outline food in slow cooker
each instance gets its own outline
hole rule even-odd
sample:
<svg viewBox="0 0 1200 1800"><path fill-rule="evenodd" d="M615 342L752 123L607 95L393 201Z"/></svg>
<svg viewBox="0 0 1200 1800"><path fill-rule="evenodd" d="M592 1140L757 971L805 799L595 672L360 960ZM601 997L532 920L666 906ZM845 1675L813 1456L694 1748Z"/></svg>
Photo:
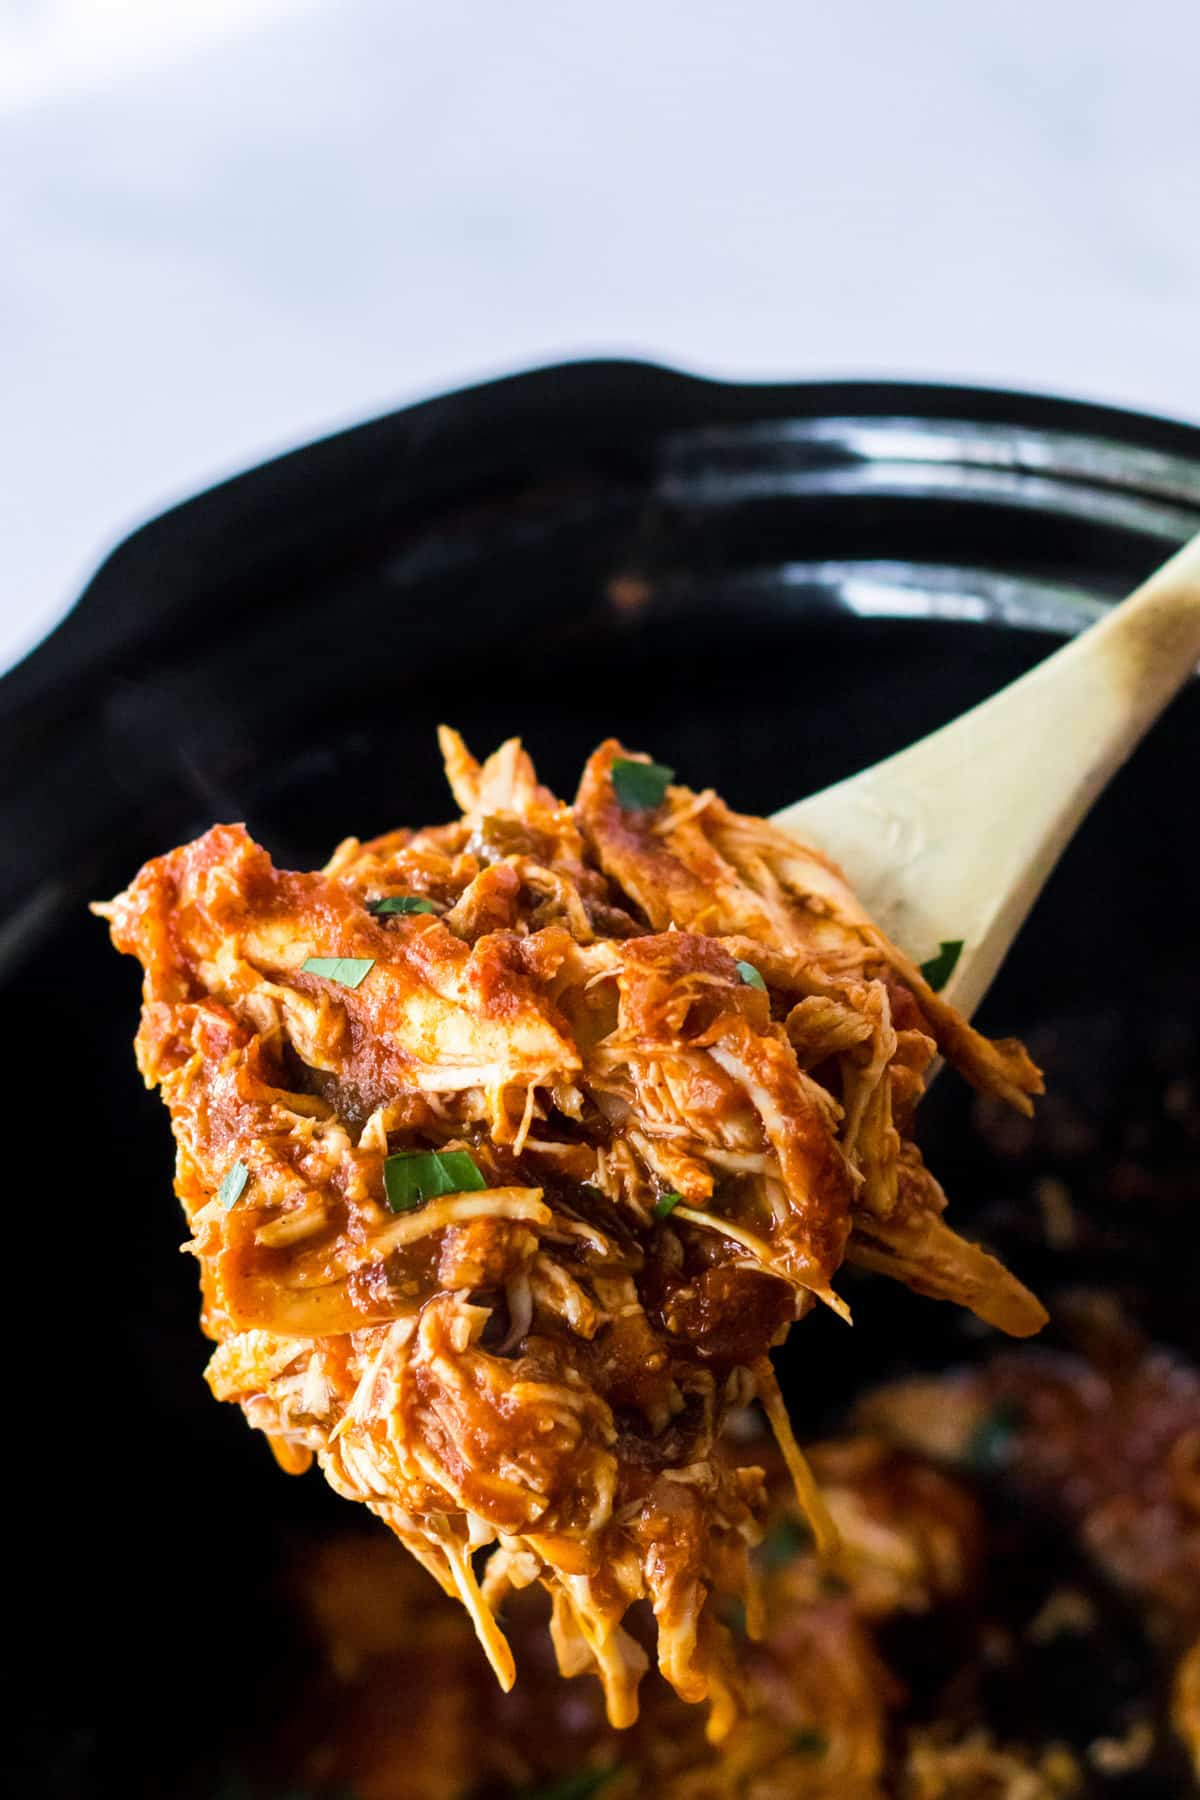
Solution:
<svg viewBox="0 0 1200 1800"><path fill-rule="evenodd" d="M481 1675L464 1615L430 1594L419 1572L383 1531L327 1536L286 1562L284 1580L302 1662L275 1717L263 1717L225 1766L245 1800L295 1794L380 1800L630 1800L1048 1800L1127 1793L1180 1800L1190 1759L1200 1777L1200 1714L1194 1696L1200 1627L1200 1509L1194 1484L1200 1372L1178 1354L1147 1342L1107 1295L1095 1293L1065 1301L1059 1347L995 1351L974 1365L887 1384L859 1400L854 1434L816 1443L807 1452L844 1547L836 1577L820 1561L778 1455L751 1414L734 1414L724 1456L764 1470L768 1508L767 1534L752 1553L762 1616L725 1602L724 1619L739 1644L747 1711L718 1746L707 1742L700 1717L653 1674L644 1683L641 1717L628 1732L611 1729L595 1687L559 1683L544 1638L544 1596L515 1596L505 1617L524 1670L516 1691L502 1696Z"/></svg>

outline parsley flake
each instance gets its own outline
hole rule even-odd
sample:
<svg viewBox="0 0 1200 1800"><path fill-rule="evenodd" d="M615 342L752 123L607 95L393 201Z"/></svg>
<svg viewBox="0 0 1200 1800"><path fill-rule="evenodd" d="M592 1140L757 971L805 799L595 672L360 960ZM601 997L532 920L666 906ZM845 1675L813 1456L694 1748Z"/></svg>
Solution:
<svg viewBox="0 0 1200 1800"><path fill-rule="evenodd" d="M308 957L301 966L301 971L331 980L349 989L357 989L374 965L374 958L332 957Z"/></svg>
<svg viewBox="0 0 1200 1800"><path fill-rule="evenodd" d="M216 1197L227 1212L234 1207L242 1196L249 1179L250 1171L239 1159L228 1169L219 1186Z"/></svg>
<svg viewBox="0 0 1200 1800"><path fill-rule="evenodd" d="M747 1617L745 1603L741 1596L725 1596L719 1607L720 1618L735 1637L743 1639L748 1637Z"/></svg>
<svg viewBox="0 0 1200 1800"><path fill-rule="evenodd" d="M662 804L668 786L674 778L675 770L656 763L619 758L613 761L610 772L614 791L619 804L625 810L650 810Z"/></svg>
<svg viewBox="0 0 1200 1800"><path fill-rule="evenodd" d="M432 901L423 896L405 894L385 897L368 902L368 909L374 916L424 914L433 914L438 910Z"/></svg>
<svg viewBox="0 0 1200 1800"><path fill-rule="evenodd" d="M391 1211L398 1213L414 1210L425 1201L444 1195L482 1189L488 1185L470 1153L464 1150L451 1151L405 1151L386 1157L384 1165L384 1183L387 1200Z"/></svg>
<svg viewBox="0 0 1200 1800"><path fill-rule="evenodd" d="M794 1733L791 1742L791 1748L794 1753L813 1756L825 1755L829 1747L829 1740L825 1733L812 1726L805 1726Z"/></svg>
<svg viewBox="0 0 1200 1800"><path fill-rule="evenodd" d="M667 1192L660 1196L653 1206L653 1214L656 1219L665 1219L671 1214L677 1205L681 1203L682 1196L675 1192Z"/></svg>
<svg viewBox="0 0 1200 1800"><path fill-rule="evenodd" d="M760 1549L760 1555L764 1568L774 1570L787 1566L799 1555L812 1547L811 1534L803 1524L787 1516L778 1519L771 1526L765 1536Z"/></svg>
<svg viewBox="0 0 1200 1800"><path fill-rule="evenodd" d="M1000 1402L979 1421L971 1432L964 1453L964 1460L968 1467L980 1474L993 1473L1007 1464L1012 1458L1015 1437L1023 1422L1022 1411L1019 1405L1010 1399Z"/></svg>
<svg viewBox="0 0 1200 1800"><path fill-rule="evenodd" d="M964 940L942 940L938 954L920 966L920 972L932 989L938 991L946 985L954 971L964 947Z"/></svg>
<svg viewBox="0 0 1200 1800"><path fill-rule="evenodd" d="M754 965L747 961L739 960L734 964L742 982L756 988L765 993L767 989L766 983L761 973Z"/></svg>

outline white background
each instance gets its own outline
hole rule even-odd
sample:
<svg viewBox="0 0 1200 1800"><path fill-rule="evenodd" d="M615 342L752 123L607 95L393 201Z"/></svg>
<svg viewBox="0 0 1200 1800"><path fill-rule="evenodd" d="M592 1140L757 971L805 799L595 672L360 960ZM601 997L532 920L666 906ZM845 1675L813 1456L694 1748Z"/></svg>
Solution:
<svg viewBox="0 0 1200 1800"><path fill-rule="evenodd" d="M633 352L739 376L888 375L989 381L1105 398L1200 420L1200 0L825 0L431 0L0 0L0 668L34 642L70 602L104 550L140 519L212 479L304 438L460 381L566 354Z"/></svg>

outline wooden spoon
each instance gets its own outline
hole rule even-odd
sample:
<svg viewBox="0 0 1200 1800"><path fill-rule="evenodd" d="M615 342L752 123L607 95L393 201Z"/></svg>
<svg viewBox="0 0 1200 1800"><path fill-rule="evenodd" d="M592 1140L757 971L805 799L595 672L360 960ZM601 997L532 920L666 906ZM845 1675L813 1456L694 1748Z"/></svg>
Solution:
<svg viewBox="0 0 1200 1800"><path fill-rule="evenodd" d="M934 957L942 943L961 940L964 947L943 993L968 1016L976 1008L1059 856L1098 795L1200 661L1200 539L1197 535L1105 618L991 698L905 750L775 814L775 821L834 857L883 931L918 962ZM1180 828L1200 818L1193 770L1180 770Z"/></svg>

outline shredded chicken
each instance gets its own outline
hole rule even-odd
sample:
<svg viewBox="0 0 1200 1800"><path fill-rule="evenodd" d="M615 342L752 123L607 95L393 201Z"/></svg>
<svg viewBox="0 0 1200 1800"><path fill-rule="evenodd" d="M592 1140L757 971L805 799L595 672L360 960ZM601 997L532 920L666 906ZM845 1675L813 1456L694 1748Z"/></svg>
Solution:
<svg viewBox="0 0 1200 1800"><path fill-rule="evenodd" d="M1070 1523L1080 1543L1113 1582L1141 1603L1155 1642L1176 1665L1172 1690L1172 1720L1200 1778L1200 1371L1177 1355L1146 1344L1109 1298L1075 1295L1075 1306L1087 1321L1091 1355L1004 1352L981 1368L889 1382L857 1407L861 1424L909 1450L953 1464L1000 1463L1016 1488ZM1089 1605L1070 1589L1057 1592L1034 1624L1033 1636L1052 1637L1060 1628L1090 1630ZM1122 1757L1146 1749L1146 1728L1140 1725L1130 1741L1100 1740L1094 1756L1115 1770ZM1064 1296L1063 1315L1070 1318L1070 1301Z"/></svg>
<svg viewBox="0 0 1200 1800"><path fill-rule="evenodd" d="M975 1617L986 1551L984 1515L967 1487L867 1439L830 1441L812 1448L813 1468L844 1538L843 1574L831 1580L787 1490L787 1473L769 1445L753 1436L735 1446L738 1457L767 1464L768 1535L753 1555L754 1585L746 1609L727 1604L730 1625L741 1641L748 1709L718 1747L706 1742L698 1714L650 1676L638 1725L622 1734L608 1728L594 1694L564 1691L543 1651L542 1605L528 1592L513 1597L505 1616L526 1673L516 1693L502 1696L480 1679L465 1619L448 1605L430 1602L411 1563L380 1532L322 1540L288 1570L288 1587L319 1658L300 1691L290 1689L284 1717L259 1729L249 1793L355 1794L359 1800L455 1800L469 1793L513 1800L599 1796L610 1800L897 1800L1051 1800L1080 1791L1078 1759L1063 1745L1039 1748L1001 1740L963 1704L963 1682L984 1635ZM942 1644L959 1698L911 1729L903 1641Z"/></svg>
<svg viewBox="0 0 1200 1800"><path fill-rule="evenodd" d="M977 1087L1027 1112L1041 1078L1019 1043L984 1040L880 933L829 860L768 822L731 813L715 795L668 785L658 805L623 805L613 763L643 762L610 740L590 758L573 808L545 790L515 739L480 766L453 731L441 743L461 819L447 826L342 844L323 873L280 872L241 826L225 825L149 864L103 912L118 948L138 957L146 971L138 1066L167 1102L177 1145L176 1185L200 1264L212 1392L237 1403L292 1473L316 1457L333 1488L376 1512L446 1590L465 1604L502 1687L516 1674L496 1613L510 1590L539 1581L552 1595L552 1635L561 1671L598 1673L613 1725L633 1722L646 1655L623 1622L635 1601L651 1604L660 1669L683 1699L708 1702L714 1738L733 1727L741 1694L721 1597L750 1595L748 1552L763 1534L762 1480L716 1453L728 1409L761 1397L820 1543L835 1555L836 1533L790 1433L767 1353L816 1302L850 1316L833 1283L843 1260L863 1263L1023 1337L1040 1329L1045 1311L1013 1275L944 1222L945 1197L912 1143L913 1114L938 1051ZM392 1211L385 1169L409 1151L464 1153L480 1184ZM403 895L427 908L379 914L373 904Z"/></svg>
<svg viewBox="0 0 1200 1800"><path fill-rule="evenodd" d="M265 1732L260 1751L270 1792L354 1793L361 1800L456 1800L473 1793L520 1797L597 1793L618 1800L880 1800L891 1791L904 1684L887 1660L883 1628L908 1616L927 1621L968 1601L977 1579L984 1523L968 1491L937 1473L866 1440L820 1444L813 1451L814 1468L843 1534L843 1574L831 1581L787 1490L787 1471L759 1438L738 1446L739 1456L765 1464L768 1536L752 1557L754 1585L745 1611L727 1602L725 1612L742 1645L748 1709L718 1747L707 1744L699 1716L651 1676L638 1725L622 1735L608 1729L595 1696L562 1692L541 1649L543 1606L528 1592L512 1598L505 1615L528 1674L512 1696L488 1692L469 1656L470 1628L446 1605L430 1604L411 1566L382 1533L326 1540L293 1567L287 1581L320 1651L321 1665L279 1729Z"/></svg>

